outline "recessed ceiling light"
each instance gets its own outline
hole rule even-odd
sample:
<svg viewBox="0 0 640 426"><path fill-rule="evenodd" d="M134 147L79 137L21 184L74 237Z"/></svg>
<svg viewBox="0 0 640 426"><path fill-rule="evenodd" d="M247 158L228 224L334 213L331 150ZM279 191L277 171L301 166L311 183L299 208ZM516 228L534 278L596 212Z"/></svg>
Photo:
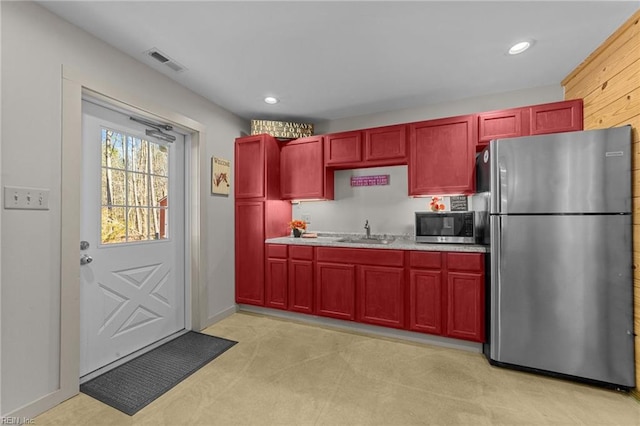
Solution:
<svg viewBox="0 0 640 426"><path fill-rule="evenodd" d="M532 42L528 41L522 41L515 44L509 49L508 53L511 55L516 55L521 53L527 50L532 44Z"/></svg>
<svg viewBox="0 0 640 426"><path fill-rule="evenodd" d="M274 104L278 103L278 99L274 97L265 97L264 102L268 104Z"/></svg>

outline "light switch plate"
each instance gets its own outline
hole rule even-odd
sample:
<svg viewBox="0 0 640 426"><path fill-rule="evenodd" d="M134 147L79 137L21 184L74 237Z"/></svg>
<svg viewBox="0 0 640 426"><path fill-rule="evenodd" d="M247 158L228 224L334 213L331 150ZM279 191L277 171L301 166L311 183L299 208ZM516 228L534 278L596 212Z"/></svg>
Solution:
<svg viewBox="0 0 640 426"><path fill-rule="evenodd" d="M310 224L311 222L311 215L307 213L303 214L302 215L302 219L306 224Z"/></svg>
<svg viewBox="0 0 640 426"><path fill-rule="evenodd" d="M4 208L7 209L34 210L49 210L49 189L24 187L4 186Z"/></svg>

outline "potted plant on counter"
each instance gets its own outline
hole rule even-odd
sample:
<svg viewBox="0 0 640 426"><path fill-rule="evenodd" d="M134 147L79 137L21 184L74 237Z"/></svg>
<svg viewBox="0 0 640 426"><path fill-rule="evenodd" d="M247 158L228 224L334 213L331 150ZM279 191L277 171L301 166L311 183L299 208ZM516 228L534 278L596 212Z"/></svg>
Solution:
<svg viewBox="0 0 640 426"><path fill-rule="evenodd" d="M306 222L301 220L292 220L290 223L290 227L293 231L294 238L295 237L300 237L302 234L306 229Z"/></svg>

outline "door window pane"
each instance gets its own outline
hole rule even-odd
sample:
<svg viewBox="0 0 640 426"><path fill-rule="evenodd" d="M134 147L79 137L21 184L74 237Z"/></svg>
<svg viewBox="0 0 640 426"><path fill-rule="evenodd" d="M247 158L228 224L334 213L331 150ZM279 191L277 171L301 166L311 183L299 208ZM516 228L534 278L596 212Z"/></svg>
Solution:
<svg viewBox="0 0 640 426"><path fill-rule="evenodd" d="M121 132L103 128L101 132L102 142L101 201L101 220L102 244L109 244L168 239L168 196L169 180L168 176L169 150L166 146Z"/></svg>

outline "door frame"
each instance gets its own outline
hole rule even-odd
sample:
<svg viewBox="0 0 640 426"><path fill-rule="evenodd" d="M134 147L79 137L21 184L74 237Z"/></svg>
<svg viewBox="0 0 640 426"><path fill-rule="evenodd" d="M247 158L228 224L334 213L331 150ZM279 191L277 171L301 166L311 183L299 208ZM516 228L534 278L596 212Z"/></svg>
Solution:
<svg viewBox="0 0 640 426"><path fill-rule="evenodd" d="M206 246L200 235L206 235L205 209L206 203L206 185L201 185L206 179L207 164L205 156L205 126L183 115L153 103L139 99L124 91L112 87L67 67L62 66L61 173L61 250L60 259L61 267L60 328L60 379L58 389L29 405L29 411L42 412L79 393L80 301L80 275L79 252L80 230L82 131L82 97L88 96L122 108L134 110L146 118L170 122L190 133L190 144L185 152L185 184L189 190L185 195L185 276L186 280L185 315L185 329L200 330L205 324L207 290L204 280L207 275Z"/></svg>

